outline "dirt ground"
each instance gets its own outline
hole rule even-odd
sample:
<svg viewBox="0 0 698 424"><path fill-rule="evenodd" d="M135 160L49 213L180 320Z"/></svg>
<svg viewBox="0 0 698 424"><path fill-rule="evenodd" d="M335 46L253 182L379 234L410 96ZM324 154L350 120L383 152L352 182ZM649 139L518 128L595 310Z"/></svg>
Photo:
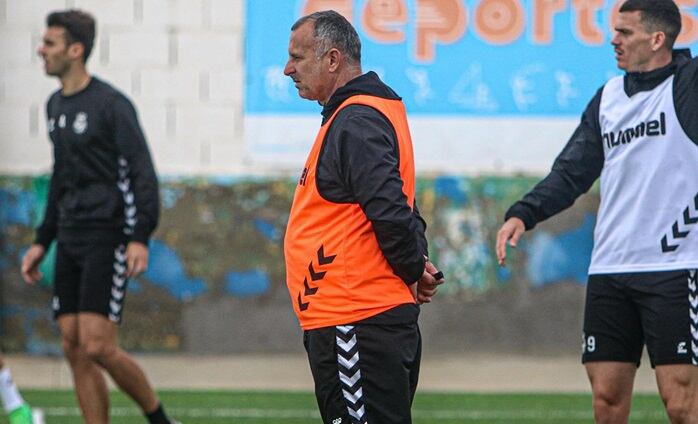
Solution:
<svg viewBox="0 0 698 424"><path fill-rule="evenodd" d="M419 386L420 390L433 391L500 392L588 392L589 388L584 369L577 356L552 357L503 355L482 355L426 356L423 360ZM312 382L308 365L304 355L285 355L186 356L178 355L160 355L134 356L141 365L157 389L189 389L312 390ZM7 355L5 363L11 367L15 379L21 388L68 388L72 386L70 373L64 358L54 358ZM654 392L656 388L653 373L647 361L643 362L636 379L635 390L641 392Z"/></svg>

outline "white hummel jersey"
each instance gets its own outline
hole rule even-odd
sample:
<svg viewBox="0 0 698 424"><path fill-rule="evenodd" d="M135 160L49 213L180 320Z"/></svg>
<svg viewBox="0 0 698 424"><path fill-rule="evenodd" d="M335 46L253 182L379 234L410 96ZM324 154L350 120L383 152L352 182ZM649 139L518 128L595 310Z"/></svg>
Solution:
<svg viewBox="0 0 698 424"><path fill-rule="evenodd" d="M612 79L603 88L599 113L605 159L600 181L601 200L594 236L594 247L589 274L676 270L698 268L698 146L687 135L677 119L672 93L673 75L652 90L640 92L628 97L623 88L623 76Z"/></svg>

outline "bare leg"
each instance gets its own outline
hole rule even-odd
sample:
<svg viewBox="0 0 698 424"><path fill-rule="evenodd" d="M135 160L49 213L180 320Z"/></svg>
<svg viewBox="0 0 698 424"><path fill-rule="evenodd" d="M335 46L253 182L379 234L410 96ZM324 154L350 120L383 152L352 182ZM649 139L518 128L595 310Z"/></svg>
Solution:
<svg viewBox="0 0 698 424"><path fill-rule="evenodd" d="M656 367L656 375L659 391L666 408L669 418L672 424L698 424L698 367L691 365L678 365L662 365Z"/></svg>
<svg viewBox="0 0 698 424"><path fill-rule="evenodd" d="M80 343L78 316L74 314L59 315L57 322L61 332L63 349L71 369L77 398L86 424L107 424L109 420L109 397L107 384L101 368L90 359Z"/></svg>
<svg viewBox="0 0 698 424"><path fill-rule="evenodd" d="M631 404L634 379L637 367L634 363L616 362L591 362L586 364L587 373L592 387L594 416L596 424L624 424L628 422Z"/></svg>
<svg viewBox="0 0 698 424"><path fill-rule="evenodd" d="M159 405L159 400L141 368L127 353L118 347L117 340L117 326L102 315L94 313L82 313L78 314L80 341L87 355L94 363L98 364L106 370L117 385L139 405L144 412L149 413L154 411Z"/></svg>

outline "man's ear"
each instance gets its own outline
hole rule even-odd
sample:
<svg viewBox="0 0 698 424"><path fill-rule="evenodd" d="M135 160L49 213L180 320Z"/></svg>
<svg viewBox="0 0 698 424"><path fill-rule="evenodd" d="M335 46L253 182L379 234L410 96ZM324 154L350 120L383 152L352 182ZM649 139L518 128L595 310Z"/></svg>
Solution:
<svg viewBox="0 0 698 424"><path fill-rule="evenodd" d="M666 40L666 35L664 32L660 31L656 31L651 34L652 39L651 40L651 45L652 51L657 51L664 47Z"/></svg>
<svg viewBox="0 0 698 424"><path fill-rule="evenodd" d="M329 72L336 72L339 67L340 63L342 59L342 54L337 48L333 48L328 51L326 56L329 61Z"/></svg>
<svg viewBox="0 0 698 424"><path fill-rule="evenodd" d="M68 47L68 54L71 59L80 59L84 56L83 55L85 49L83 44L79 42L73 42L75 43L71 43Z"/></svg>

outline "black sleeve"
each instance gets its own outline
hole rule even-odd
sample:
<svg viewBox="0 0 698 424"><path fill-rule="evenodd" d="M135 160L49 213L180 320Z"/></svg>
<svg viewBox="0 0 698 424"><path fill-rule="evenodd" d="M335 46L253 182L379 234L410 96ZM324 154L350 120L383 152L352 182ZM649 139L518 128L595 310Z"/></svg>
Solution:
<svg viewBox="0 0 698 424"><path fill-rule="evenodd" d="M58 201L61 197L62 185L60 182L62 175L62 156L59 150L60 146L53 144L53 158L54 156L53 170L50 179L47 202L45 208L43 220L39 227L37 228L34 243L42 245L47 251L52 241L56 238L58 223ZM47 103L46 108L47 117L50 116L51 103L54 97L52 96Z"/></svg>
<svg viewBox="0 0 698 424"><path fill-rule="evenodd" d="M130 181L133 192L137 219L131 240L147 244L150 237L157 225L159 214L159 202L158 181L149 150L144 136L138 121L135 109L130 101L122 95L116 95L111 108L114 132L114 139L120 154L125 158L128 163Z"/></svg>
<svg viewBox="0 0 698 424"><path fill-rule="evenodd" d="M698 58L693 58L690 62L682 66L676 73L673 90L675 107L678 119L683 129L692 141L698 145Z"/></svg>
<svg viewBox="0 0 698 424"><path fill-rule="evenodd" d="M424 230L426 226L421 218L408 204L408 200L402 189L403 183L399 171L399 162L396 136L391 124L382 114L370 107L361 105L351 105L339 112L328 132L324 149L328 154L322 155L322 159L336 160L335 169L329 171L350 196L346 200L358 203L372 224L380 247L395 274L408 284L416 282L422 275L425 263L422 253L426 251L426 240L424 236ZM337 155L332 154L333 149Z"/></svg>
<svg viewBox="0 0 698 424"><path fill-rule="evenodd" d="M41 244L47 251L52 241L55 239L57 233L58 217L58 200L61 195L61 184L59 183L61 174L60 169L61 166L59 156L54 153L54 160L53 171L50 180L48 196L43 220L41 224L37 229L34 243Z"/></svg>
<svg viewBox="0 0 698 424"><path fill-rule="evenodd" d="M426 222L422 217L419 211L417 206L417 202L416 197L414 201L413 212L414 216L417 221L418 227L417 233L420 250L423 256L428 257L428 243L426 237L426 230L427 226Z"/></svg>
<svg viewBox="0 0 698 424"><path fill-rule="evenodd" d="M600 89L588 105L583 115L580 123L564 148L554 162L551 172L518 202L511 207L505 215L505 220L514 217L520 218L524 223L527 230L534 228L536 224L550 217L571 206L577 198L588 190L601 173L604 163L604 155L601 132L598 117L602 89Z"/></svg>

